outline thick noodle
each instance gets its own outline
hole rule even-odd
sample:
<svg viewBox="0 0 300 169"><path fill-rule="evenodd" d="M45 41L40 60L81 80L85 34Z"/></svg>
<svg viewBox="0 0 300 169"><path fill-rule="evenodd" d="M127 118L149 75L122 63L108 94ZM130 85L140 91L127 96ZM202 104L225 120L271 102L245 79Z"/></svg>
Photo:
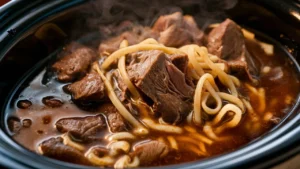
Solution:
<svg viewBox="0 0 300 169"><path fill-rule="evenodd" d="M178 146L177 142L174 138L173 136L168 136L167 139L168 140L170 144L172 149L178 150Z"/></svg>
<svg viewBox="0 0 300 169"><path fill-rule="evenodd" d="M134 156L132 160L129 155L125 155L123 156L117 160L115 164L114 163L114 168L116 169L120 169L129 168L138 167L140 163L139 158L135 156L135 158Z"/></svg>
<svg viewBox="0 0 300 169"><path fill-rule="evenodd" d="M203 94L203 86L206 81L208 81L213 84L212 86L216 85L215 84L214 80L211 74L204 74L199 80L197 84L197 85L194 97L194 110L193 121L194 121L196 125L201 125L201 98ZM215 109L220 109L222 105L221 99L217 94L215 91L211 91L212 96L214 97L217 102L217 105ZM219 111L215 111L207 106L205 108L206 113L211 114L215 114Z"/></svg>
<svg viewBox="0 0 300 169"><path fill-rule="evenodd" d="M213 120L212 123L214 125L216 125L221 122L226 113L230 112L234 112L234 114L233 118L229 121L221 125L222 128L232 128L238 125L241 120L242 114L242 112L240 108L233 104L226 104L216 116Z"/></svg>
<svg viewBox="0 0 300 169"><path fill-rule="evenodd" d="M108 135L108 140L110 141L125 140L135 140L136 138L137 137L132 134L128 132L118 132L113 134L109 136Z"/></svg>
<svg viewBox="0 0 300 169"><path fill-rule="evenodd" d="M94 149L92 147L85 155L86 158L93 164L101 166L109 166L115 163L115 159L112 157L108 155L104 155L103 157L99 157L94 153Z"/></svg>
<svg viewBox="0 0 300 169"><path fill-rule="evenodd" d="M94 68L98 73L101 77L104 82L105 85L107 90L108 96L113 104L119 112L129 123L133 125L134 129L133 132L139 135L145 135L149 133L149 132L139 121L135 119L132 115L123 105L119 100L114 91L109 81L100 70L98 64L94 64ZM111 76L107 77L110 78L110 77Z"/></svg>
<svg viewBox="0 0 300 169"><path fill-rule="evenodd" d="M238 96L238 92L236 87L241 85L239 79L234 76L227 74L228 69L228 65L216 56L208 53L206 48L195 45L188 45L184 46L179 49L167 47L150 38L145 40L138 44L129 46L126 40L121 41L120 49L111 54L103 63L100 70L99 65L94 64L94 68L101 77L105 84L109 97L111 101L120 113L133 127L133 133L139 135L145 135L152 131L170 134L164 137L162 136L154 138L154 139L169 145L171 149L178 150L184 148L190 151L194 152L200 156L205 156L210 153L206 150L206 145L211 145L216 141L220 141L222 137L216 136L225 129L235 127L240 123L243 114L248 108L242 100ZM157 121L149 117L150 106L145 104L141 95L135 85L131 82L126 69L126 55L135 52L144 51L147 50L160 50L167 54L177 54L186 53L189 59L188 66L189 73L193 80L198 80L195 91L193 102L193 111L186 117L189 125L195 124L196 126L189 126L180 127L168 124L160 117ZM120 132L109 135L107 138L110 142L108 146L110 158L115 161L115 168L135 167L139 165L140 160L136 157L127 155L131 148L131 143L134 143L140 139L129 132ZM101 70L107 70L116 59L118 62L118 70L125 84L129 90L132 102L136 107L140 115L138 120L127 110L117 97L110 83L111 73L104 74ZM214 79L218 78L223 85L229 89L229 93L221 92ZM93 153L88 155L94 159L94 164L102 162L100 157L96 157ZM206 122L203 124L202 111L214 120L203 120ZM119 151L126 154L117 160L111 157L120 157ZM204 125L201 131L197 126ZM208 137L201 135L203 131ZM260 91L262 96L264 95L264 91ZM109 159L106 155L103 160ZM260 110L264 109L263 104ZM256 94L259 92L255 89ZM228 117L231 119L223 119Z"/></svg>
<svg viewBox="0 0 300 169"><path fill-rule="evenodd" d="M138 45L134 45L120 49L111 54L103 63L101 67L104 70L108 69L108 68L113 62L121 57L126 55L127 54L136 52L140 51L149 50L160 50L168 54L181 53L182 53L181 51L175 48L167 47L161 45L153 44L136 44Z"/></svg>
<svg viewBox="0 0 300 169"><path fill-rule="evenodd" d="M214 94L215 92L219 90L217 86L214 82L214 78L212 77L213 78L209 78L210 82L211 83L204 81L205 88L211 93L213 93L213 95L212 95L215 100L217 104L217 106L213 109L212 109L205 105L204 110L210 114L216 114L221 108L221 98ZM204 72L200 65L197 61L196 59L195 50L193 47L194 46L185 46L179 49L187 53L191 64L196 71L198 75L200 77L204 75ZM199 117L195 120L195 116L194 115L194 119L197 125L200 125ZM194 111L195 109L195 104L194 106ZM197 88L196 91L197 93Z"/></svg>
<svg viewBox="0 0 300 169"><path fill-rule="evenodd" d="M153 130L156 130L157 131L169 133L180 134L183 132L182 128L179 128L181 127L165 124L160 124L156 123L152 120L147 118L144 118L143 121L147 126Z"/></svg>
<svg viewBox="0 0 300 169"><path fill-rule="evenodd" d="M130 80L127 73L126 69L125 58L126 60L125 56L121 56L120 60L119 58L118 67L119 71L122 78L122 79L128 88L134 100L138 100L140 97L140 95L138 91L131 81ZM124 45L123 47L121 43L120 47L122 48L126 47Z"/></svg>
<svg viewBox="0 0 300 169"><path fill-rule="evenodd" d="M209 66L213 71L217 72L219 78L221 82L229 88L232 94L233 95L237 97L238 95L237 91L231 78L229 78L229 76L217 66L208 58L208 53L206 48L205 47L201 47L197 46L195 48L197 53L202 57L204 58L204 60Z"/></svg>
<svg viewBox="0 0 300 169"><path fill-rule="evenodd" d="M181 136L177 136L175 139L179 141L181 143L186 142L188 144L192 144L198 147L199 150L203 152L202 153L204 156L206 153L206 149L203 147L205 147L202 142L202 145L200 141L199 143L199 141L194 139L191 137Z"/></svg>
<svg viewBox="0 0 300 169"><path fill-rule="evenodd" d="M217 92L217 93L221 98L222 99L232 103L238 106L242 111L243 112L245 112L245 107L241 99L238 98L234 96L227 93L221 92ZM202 103L205 102L206 102L210 95L210 93L206 92L204 93L203 94L203 98Z"/></svg>
<svg viewBox="0 0 300 169"><path fill-rule="evenodd" d="M110 150L109 155L111 156L115 156L119 154L119 152L123 152L128 153L130 149L130 144L126 141L117 141L115 142L111 142L108 146L108 147Z"/></svg>
<svg viewBox="0 0 300 169"><path fill-rule="evenodd" d="M64 134L60 137L63 138L63 142L64 144L74 148L80 151L84 151L85 149L86 148L82 145L73 141L68 134Z"/></svg>
<svg viewBox="0 0 300 169"><path fill-rule="evenodd" d="M221 82L229 88L232 94L233 95L237 97L238 96L237 91L231 78L229 78L227 74L221 69L212 62L209 57L208 54L206 47L200 47L197 45L187 45L180 48L183 51L189 51L188 54L189 55L194 55L190 53L192 52L196 52L197 56L198 54L210 68L212 70L216 72ZM196 67L193 65L197 72L201 73L200 67L198 64ZM192 58L194 57L191 57L192 61L192 63L196 63L195 59ZM189 58L190 60L190 57Z"/></svg>

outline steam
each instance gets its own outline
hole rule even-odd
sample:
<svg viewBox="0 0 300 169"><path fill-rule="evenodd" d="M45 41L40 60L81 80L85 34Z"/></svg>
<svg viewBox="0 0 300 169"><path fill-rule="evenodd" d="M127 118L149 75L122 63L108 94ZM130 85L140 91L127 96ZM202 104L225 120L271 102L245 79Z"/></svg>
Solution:
<svg viewBox="0 0 300 169"><path fill-rule="evenodd" d="M77 25L74 27L89 31L94 30L98 30L105 25L114 24L116 25L122 21L127 20L133 21L146 26L152 26L153 24L159 16L172 13L179 11L184 14L193 15L198 25L201 29L205 29L209 24L219 22L223 20L227 17L225 11L232 8L237 4L238 0L184 0L180 1L168 0L92 0L87 3L81 8Z"/></svg>

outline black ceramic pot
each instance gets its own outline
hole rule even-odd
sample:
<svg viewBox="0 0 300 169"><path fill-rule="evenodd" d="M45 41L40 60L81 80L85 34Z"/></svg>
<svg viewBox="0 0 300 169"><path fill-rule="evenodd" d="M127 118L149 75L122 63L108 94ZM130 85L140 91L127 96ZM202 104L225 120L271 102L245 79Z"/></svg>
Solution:
<svg viewBox="0 0 300 169"><path fill-rule="evenodd" d="M13 1L0 8L0 106L1 110L0 115L0 165L11 168L82 168L84 167L47 158L27 150L12 140L7 132L5 124L7 104L11 95L22 78L38 65L42 64L46 57L66 43L76 39L83 39L97 45L98 36L97 31L99 23L105 24L130 18L145 24L151 24L150 16L165 10L173 10L175 6L180 7L185 12L196 17L206 17L209 22L217 21L229 17L239 24L251 29L263 39L277 46L291 62L294 69L300 75L300 68L297 62L300 58L300 21L299 4L295 1L266 0L254 1L241 0L237 3L233 1L221 1L217 0L209 1L203 0L183 2L179 1L124 1L122 6L119 1L87 1L81 0L59 1L46 1L38 0L34 1ZM300 116L299 112L300 102L298 97L297 102L280 124L267 133L235 151L203 160L172 166L166 166L160 168L182 168L187 169L210 168L266 168L284 161L300 152ZM65 34L61 34L49 31L44 39L37 39L35 35L38 29L48 23L53 23L63 30ZM209 23L200 23L203 27Z"/></svg>

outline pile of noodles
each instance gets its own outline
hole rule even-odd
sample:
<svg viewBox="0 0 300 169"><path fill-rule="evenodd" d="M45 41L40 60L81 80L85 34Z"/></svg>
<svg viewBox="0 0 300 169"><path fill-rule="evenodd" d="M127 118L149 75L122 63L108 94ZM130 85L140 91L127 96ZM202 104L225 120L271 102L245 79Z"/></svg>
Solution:
<svg viewBox="0 0 300 169"><path fill-rule="evenodd" d="M185 149L192 151L203 156L207 155L206 145L210 145L222 139L218 135L226 129L235 127L239 124L246 109L251 109L250 103L244 99L240 98L237 88L241 82L235 77L226 73L226 64L220 61L218 57L208 53L207 48L193 44L184 46L178 49L164 46L153 39L147 39L137 45L128 46L128 42L125 40L120 44L120 49L109 55L101 66L97 63L93 63L93 68L100 76L104 82L110 100L125 120L129 122L133 129L131 132L119 132L108 136L109 143L107 147L110 151L107 155L100 157L96 156L91 149L85 154L89 160L96 165L112 165L116 168L134 167L139 166L139 161L138 157L131 157L128 155L116 158L120 149L127 154L130 150L132 140L138 140L139 137L148 135L153 131L165 132L167 136L156 139L169 144L171 148L178 150L182 142L187 143ZM142 116L138 119L131 114L118 98L113 88L111 71L109 70L112 64L118 61L118 70L122 79L129 89L131 99L138 109L141 114L145 114L151 110L144 101L136 87L130 80L127 73L125 61L127 54L148 50L159 50L167 54L186 54L189 59L188 67L193 78L197 83L193 103L193 109L186 118L187 125L181 127L165 123L161 118L157 121L147 116ZM216 82L217 78L222 85L223 89L225 86L227 92L221 92ZM212 120L204 120L203 116L204 114L212 116ZM209 106L213 101L214 107ZM76 145L77 149L82 147ZM189 134L194 137L188 137Z"/></svg>
<svg viewBox="0 0 300 169"><path fill-rule="evenodd" d="M194 97L194 108L187 119L189 123L192 123L198 126L217 126L218 130L222 130L226 128L231 128L237 126L241 120L242 114L245 110L243 102L240 98L236 88L240 83L236 77L230 75L225 72L225 63L215 63L219 60L215 56L208 53L206 48L195 45L187 45L180 48L179 49L167 47L157 43L154 39L147 39L136 45L128 46L128 42L125 40L120 44L120 49L110 55L103 63L100 68L97 64L94 64L94 68L99 74L103 80L108 91L108 95L111 101L121 114L134 128L134 133L143 135L148 133L147 127L151 127L155 130L161 130L181 133L180 129L175 126L164 124L162 124L167 126L161 126L159 123L153 126L154 122L149 119L142 119L141 122L133 117L131 114L118 99L110 82L111 76L110 74L104 75L107 70L114 61L118 59L118 69L124 82L127 86L130 92L132 99L136 101L143 101L138 91L134 85L130 80L126 71L125 58L127 54L140 51L151 50L160 50L168 54L176 54L184 53L188 55L190 68L194 73L193 78L198 81ZM216 77L226 87L228 88L228 93L221 92L215 82ZM213 120L204 124L202 118L203 111L207 114L215 116ZM216 104L215 108L211 108L206 104L210 98L213 98ZM232 118L225 123L221 122L223 118L229 111ZM143 124L149 124L148 126L144 126ZM228 104L224 104L225 100Z"/></svg>

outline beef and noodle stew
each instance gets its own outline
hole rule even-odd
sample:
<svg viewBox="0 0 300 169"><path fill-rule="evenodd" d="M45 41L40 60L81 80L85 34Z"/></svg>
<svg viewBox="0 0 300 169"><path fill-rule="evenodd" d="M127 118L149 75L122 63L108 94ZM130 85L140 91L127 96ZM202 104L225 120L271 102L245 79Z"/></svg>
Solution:
<svg viewBox="0 0 300 169"><path fill-rule="evenodd" d="M255 34L241 27L229 19L217 24L213 24L204 30L199 29L193 17L178 12L168 15L160 16L152 26L148 27L125 21L116 26L108 26L112 34L101 40L97 51L92 47L79 42L72 42L65 46L57 55L57 59L39 73L18 96L7 122L8 128L14 140L30 150L48 157L72 163L94 166L124 168L167 165L193 161L233 151L255 139L278 124L295 103L299 90L299 82L294 69L282 52L272 45L257 39Z"/></svg>

